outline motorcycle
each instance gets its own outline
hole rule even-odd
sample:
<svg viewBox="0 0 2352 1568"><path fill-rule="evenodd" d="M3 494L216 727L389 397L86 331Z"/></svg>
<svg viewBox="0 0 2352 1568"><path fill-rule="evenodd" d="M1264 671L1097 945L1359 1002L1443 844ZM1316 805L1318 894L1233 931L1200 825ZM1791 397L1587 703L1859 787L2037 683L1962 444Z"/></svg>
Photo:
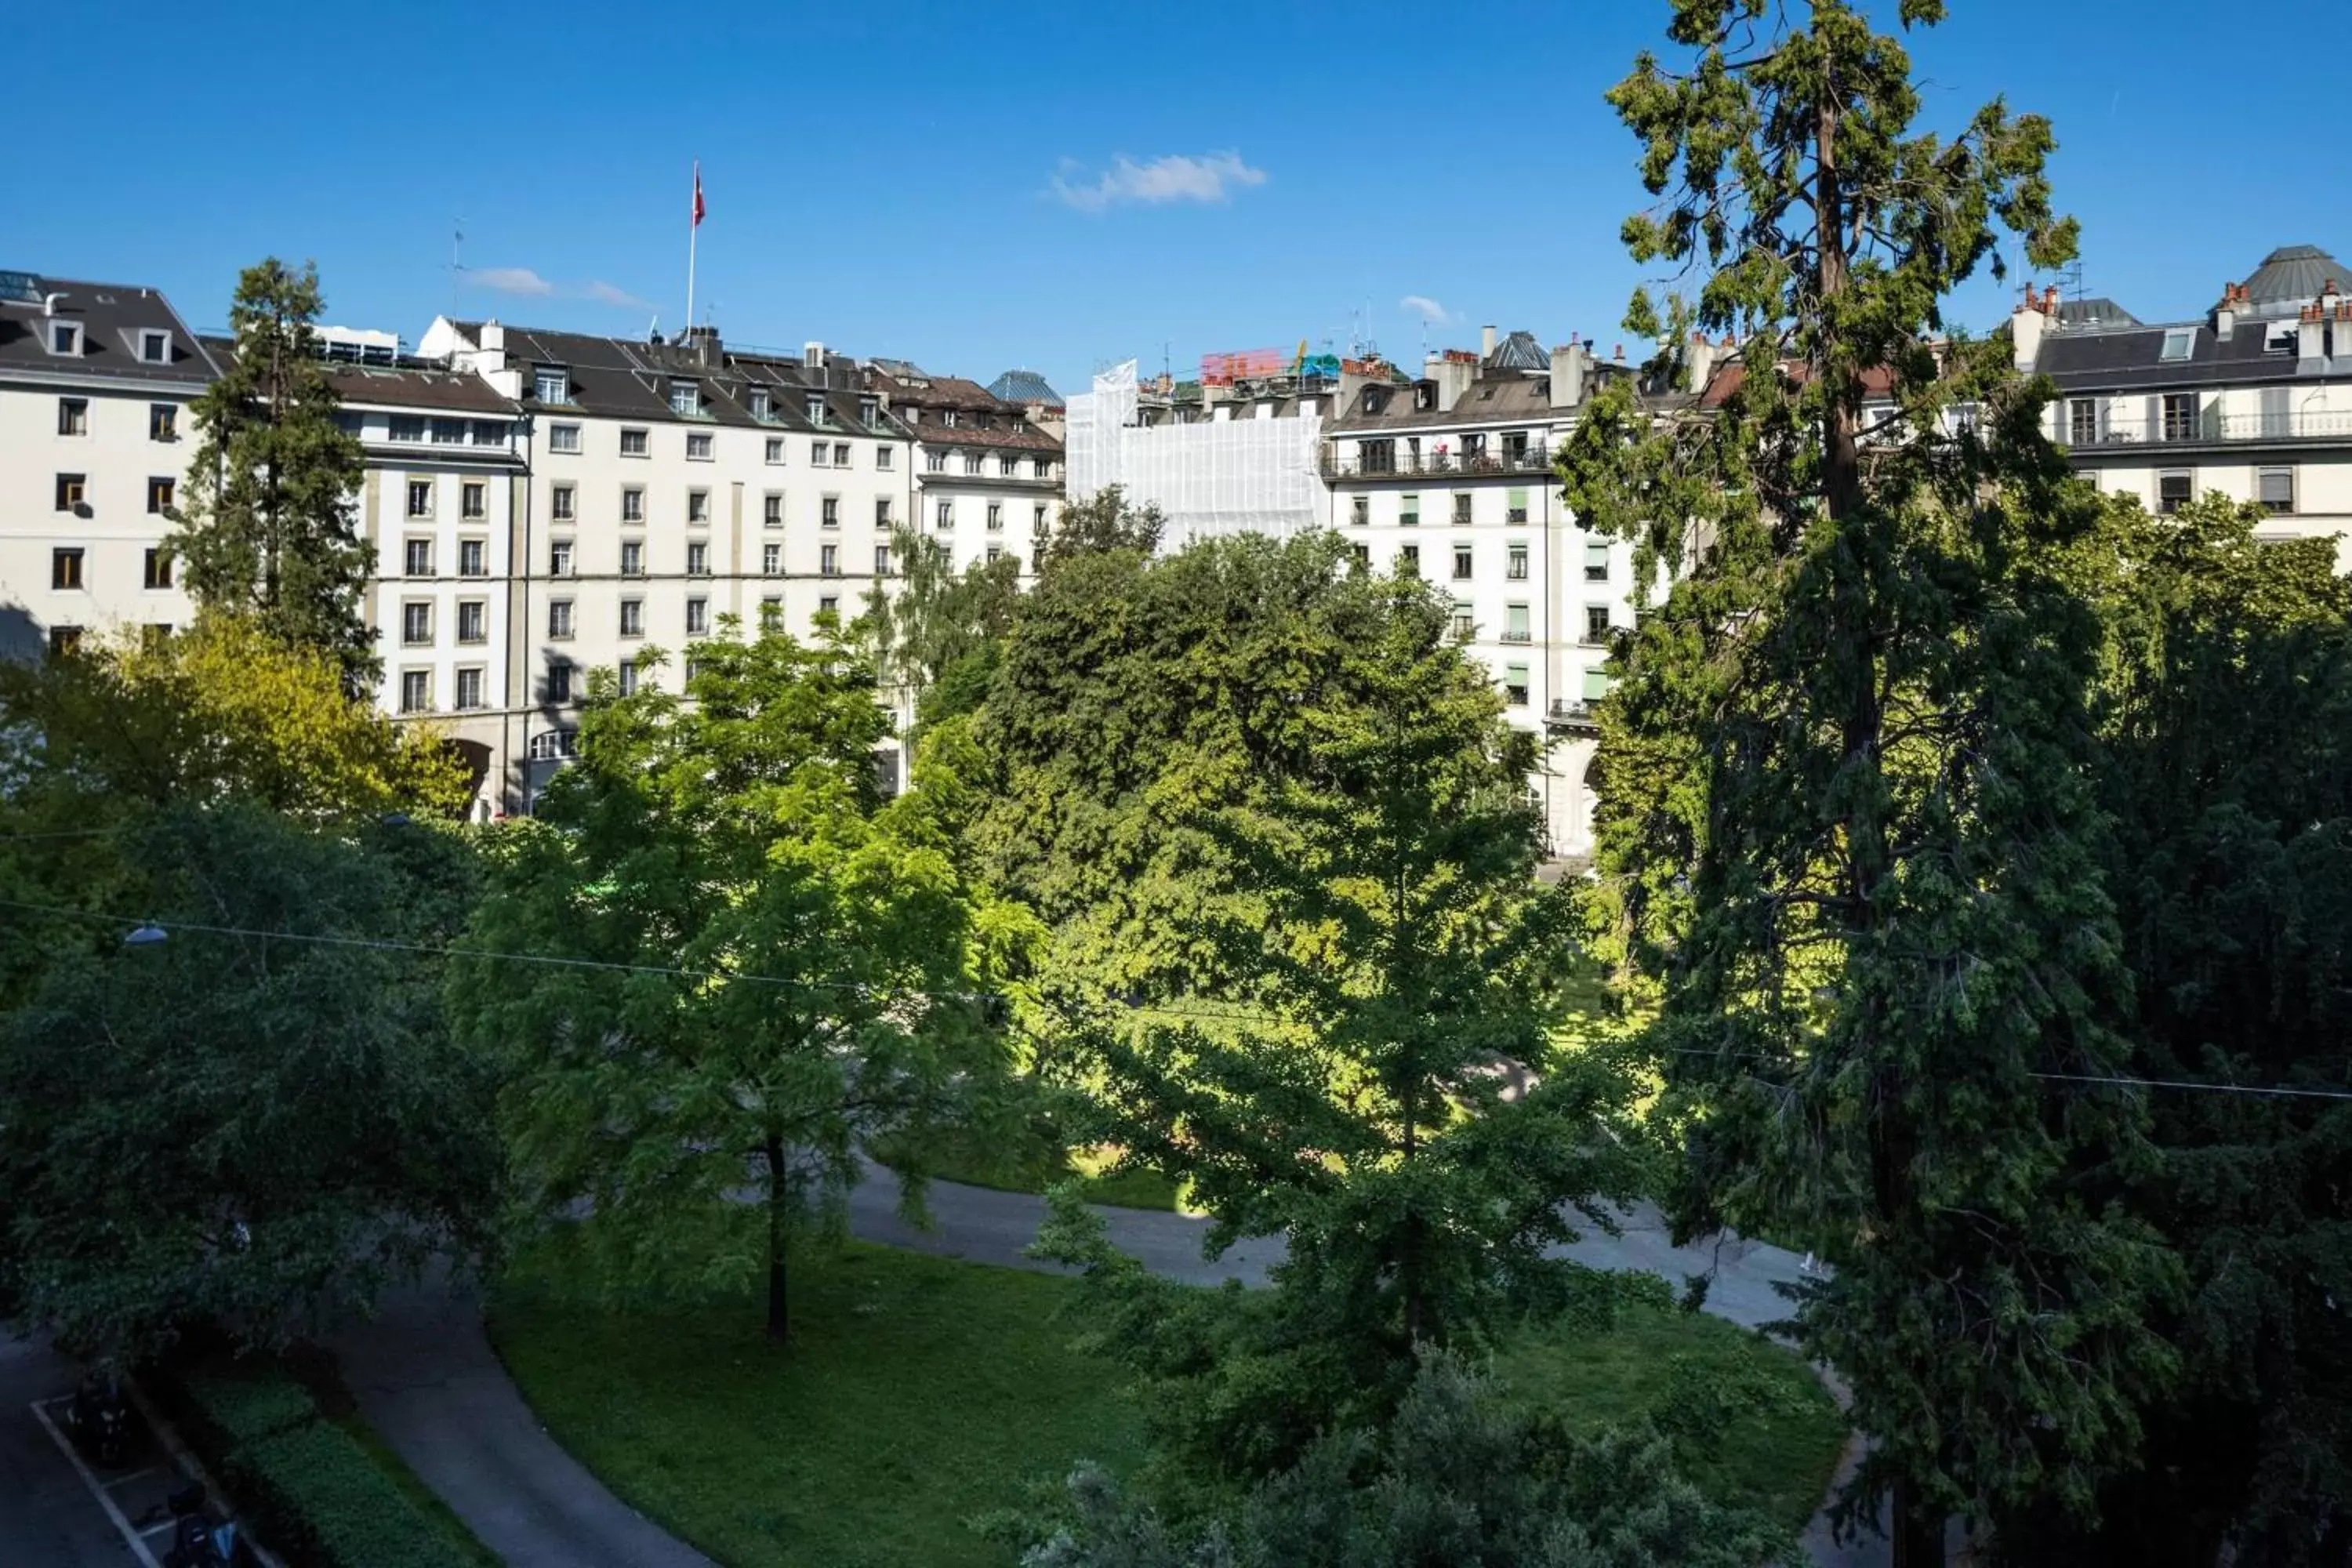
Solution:
<svg viewBox="0 0 2352 1568"><path fill-rule="evenodd" d="M228 1568L235 1559L236 1548L236 1526L233 1523L214 1524L205 1509L205 1491L201 1483L193 1483L172 1493L167 1504L172 1519L171 1544L163 1559L163 1568Z"/></svg>
<svg viewBox="0 0 2352 1568"><path fill-rule="evenodd" d="M78 1446L97 1463L110 1467L121 1465L126 1458L130 1436L130 1412L119 1378L112 1374L93 1373L83 1378L65 1413L65 1424Z"/></svg>

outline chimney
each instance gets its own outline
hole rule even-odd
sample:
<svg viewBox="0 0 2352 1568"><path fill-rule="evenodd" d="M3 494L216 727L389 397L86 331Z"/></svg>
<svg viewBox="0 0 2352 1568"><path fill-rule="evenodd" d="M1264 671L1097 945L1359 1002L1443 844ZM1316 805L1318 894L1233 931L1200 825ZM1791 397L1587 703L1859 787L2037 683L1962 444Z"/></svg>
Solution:
<svg viewBox="0 0 2352 1568"><path fill-rule="evenodd" d="M2033 286L2027 284L2024 300L2012 315L2011 327L2014 368L2021 373L2032 373L2036 363L2042 337L2051 321L2047 300L2038 295Z"/></svg>
<svg viewBox="0 0 2352 1568"><path fill-rule="evenodd" d="M1715 360L1715 348L1704 332L1693 331L1685 353L1685 375L1686 390L1695 395L1705 391L1713 370Z"/></svg>
<svg viewBox="0 0 2352 1568"><path fill-rule="evenodd" d="M2229 342L2233 338L2238 300L2238 285L2233 282L2225 282L2222 300L2214 315L2214 329L2217 340Z"/></svg>
<svg viewBox="0 0 2352 1568"><path fill-rule="evenodd" d="M2304 306L2299 313L2297 354L2299 372L2313 373L2324 368L2326 316L2320 302Z"/></svg>
<svg viewBox="0 0 2352 1568"><path fill-rule="evenodd" d="M804 367L811 370L824 370L827 362L824 345L815 341L810 341L804 343L803 359Z"/></svg>
<svg viewBox="0 0 2352 1568"><path fill-rule="evenodd" d="M703 367L715 368L723 363L720 336L714 325L690 326L687 331L686 344L690 353Z"/></svg>
<svg viewBox="0 0 2352 1568"><path fill-rule="evenodd" d="M1496 340L1496 329L1495 325L1488 324L1481 326L1481 339L1480 358L1482 363L1491 359L1495 352Z"/></svg>
<svg viewBox="0 0 2352 1568"><path fill-rule="evenodd" d="M2352 300L2344 300L2337 303L2332 331L2332 353L2338 360L2352 359Z"/></svg>
<svg viewBox="0 0 2352 1568"><path fill-rule="evenodd" d="M1586 353L1582 344L1572 342L1565 345L1557 346L1551 351L1550 405L1554 410L1567 410L1578 406L1582 400L1583 378Z"/></svg>

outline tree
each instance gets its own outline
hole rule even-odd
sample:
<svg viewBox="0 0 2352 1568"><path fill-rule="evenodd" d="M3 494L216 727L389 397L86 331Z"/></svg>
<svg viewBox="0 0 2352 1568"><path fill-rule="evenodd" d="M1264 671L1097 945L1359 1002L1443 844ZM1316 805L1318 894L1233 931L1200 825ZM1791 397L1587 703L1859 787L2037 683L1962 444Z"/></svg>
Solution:
<svg viewBox="0 0 2352 1568"><path fill-rule="evenodd" d="M186 1324L214 1322L247 1342L275 1347L339 1315L365 1310L382 1286L446 1252L471 1258L488 1248L502 1191L493 1126L494 1068L482 1055L455 1049L439 1011L439 960L401 945L446 942L469 897L468 859L456 840L418 825L374 826L355 837L312 833L241 800L150 811L107 842L109 906L51 893L52 911L11 910L15 929L48 928L47 962L0 1021L0 1191L8 1194L0 1241L0 1295L17 1326L52 1331L77 1352L127 1361L163 1348ZM125 946L122 924L59 911L131 910L172 928L162 944Z"/></svg>
<svg viewBox="0 0 2352 1568"><path fill-rule="evenodd" d="M1580 1436L1510 1402L1506 1391L1452 1354L1429 1354L1392 1418L1378 1426L1348 1428L1319 1437L1297 1466L1253 1489L1241 1506L1199 1527L1172 1523L1091 1465L1073 1472L1060 1517L1032 1531L1024 1568L1411 1568L1437 1563L1458 1568L1740 1568L1780 1559L1789 1543L1760 1520L1713 1506L1674 1473L1666 1444L1650 1432Z"/></svg>
<svg viewBox="0 0 2352 1568"><path fill-rule="evenodd" d="M1116 551L1131 551L1148 556L1159 549L1165 518L1156 504L1130 505L1122 487L1115 484L1104 487L1086 500L1066 503L1045 552L1047 569L1076 557Z"/></svg>
<svg viewBox="0 0 2352 1568"><path fill-rule="evenodd" d="M686 701L650 684L625 699L599 674L582 720L578 760L550 784L535 821L507 836L474 931L475 946L549 962L480 961L459 966L453 1001L473 1041L520 1056L505 1117L525 1195L545 1213L587 1199L595 1212L586 1233L614 1278L766 1278L768 1336L788 1338L788 1247L812 1212L835 1225L866 1141L921 1126L995 1063L985 996L1018 961L1019 911L996 909L961 876L940 812L958 791L919 789L884 805L872 763L889 721L876 704L872 673L836 629L811 647L782 635L696 644ZM749 1175L757 1181L757 1240L745 1242L739 1195Z"/></svg>
<svg viewBox="0 0 2352 1568"><path fill-rule="evenodd" d="M913 720L904 737L911 756L919 728L975 709L983 698L1020 596L1018 558L1008 555L955 573L949 548L917 530L902 526L892 529L891 552L901 571L894 588L878 585L867 594L857 628L867 638L880 679L899 694L899 705Z"/></svg>
<svg viewBox="0 0 2352 1568"><path fill-rule="evenodd" d="M372 550L354 525L352 503L365 462L360 442L337 423L337 404L311 328L323 305L314 264L297 271L271 257L242 272L229 313L235 347L223 374L193 405L200 442L191 465L184 518L167 539L191 595L203 611L253 617L276 640L334 656L352 695L367 692L380 671L361 602L373 573Z"/></svg>
<svg viewBox="0 0 2352 1568"><path fill-rule="evenodd" d="M1132 1025L1098 1030L1107 1127L1130 1157L1191 1179L1193 1198L1215 1217L1213 1246L1247 1236L1284 1235L1288 1247L1255 1347L1236 1340L1193 1358L1210 1388L1187 1445L1194 1461L1255 1478L1297 1459L1301 1443L1340 1419L1383 1420L1410 1381L1417 1351L1432 1343L1475 1344L1513 1310L1544 1298L1565 1266L1544 1254L1574 1236L1563 1205L1601 1219L1597 1195L1630 1199L1641 1173L1601 1123L1630 1121L1631 1084L1596 1063L1562 1060L1549 1049L1544 985L1566 963L1568 895L1536 882L1540 827L1525 795L1534 742L1504 722L1500 695L1450 635L1451 603L1415 579L1343 578L1298 702L1307 753L1299 769L1258 793L1198 802L1195 830L1224 847L1232 886L1206 899L1179 937L1220 954L1245 1006L1200 1018L1142 1010Z"/></svg>
<svg viewBox="0 0 2352 1568"><path fill-rule="evenodd" d="M1845 1497L1847 1524L1891 1496L1897 1568L1941 1562L1947 1514L1980 1520L2044 1499L2081 1512L2139 1439L2137 1415L2173 1360L2148 1323L2175 1273L2153 1234L2118 1211L2124 1182L2147 1158L2140 1108L2126 1093L2051 1090L2035 1075L2115 1076L2126 1064L2124 974L2113 908L2102 886L2101 816L2085 784L2096 625L2049 558L2095 516L2041 429L2044 396L2011 374L2006 344L1945 335L1940 301L1982 265L2000 276L2004 229L2036 268L2063 261L2075 232L2049 207L2047 122L1989 104L1950 142L1913 128L1920 106L1906 50L1839 0L1767 26L1761 0L1676 0L1667 36L1694 58L1677 74L1645 54L1610 99L1643 144L1643 180L1664 205L1624 226L1633 256L1699 271L1695 299L1659 313L1637 294L1628 327L1670 333L1662 370L1679 372L1691 331L1740 333L1746 347L1704 411L1658 416L1622 384L1599 397L1562 456L1570 504L1591 526L1636 541L1642 563L1684 574L1630 640L1602 749L1675 764L1664 779L1610 764L1601 853L1629 955L1663 984L1655 1041L1693 1151L1685 1215L1816 1236L1837 1273L1799 1302L1798 1331L1853 1388L1855 1421L1878 1440ZM1906 28L1940 21L1939 0L1903 0Z"/></svg>

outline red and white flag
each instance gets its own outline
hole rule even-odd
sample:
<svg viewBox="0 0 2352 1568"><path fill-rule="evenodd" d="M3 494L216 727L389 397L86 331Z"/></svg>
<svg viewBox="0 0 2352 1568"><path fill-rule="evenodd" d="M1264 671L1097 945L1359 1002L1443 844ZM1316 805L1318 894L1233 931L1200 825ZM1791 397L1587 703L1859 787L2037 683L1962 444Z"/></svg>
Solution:
<svg viewBox="0 0 2352 1568"><path fill-rule="evenodd" d="M692 226L698 227L705 216L705 203L699 175L698 160L694 163L692 207Z"/></svg>

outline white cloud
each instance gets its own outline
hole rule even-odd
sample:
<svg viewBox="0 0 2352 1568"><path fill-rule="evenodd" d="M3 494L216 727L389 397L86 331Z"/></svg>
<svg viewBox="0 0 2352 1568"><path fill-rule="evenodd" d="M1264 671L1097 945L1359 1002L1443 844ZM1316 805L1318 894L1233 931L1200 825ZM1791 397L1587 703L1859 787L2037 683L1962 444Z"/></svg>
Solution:
<svg viewBox="0 0 2352 1568"><path fill-rule="evenodd" d="M618 287L604 280L593 280L587 284L582 291L585 298L607 305L640 310L653 310L656 308L654 303L635 296Z"/></svg>
<svg viewBox="0 0 2352 1568"><path fill-rule="evenodd" d="M1112 205L1129 203L1154 205L1182 201L1220 204L1228 200L1232 190L1264 184L1268 177L1265 171L1246 164L1236 152L1223 152L1197 157L1171 153L1141 163L1124 154L1117 156L1108 169L1093 175L1074 160L1065 159L1051 181L1050 193L1066 205L1084 212L1099 212Z"/></svg>
<svg viewBox="0 0 2352 1568"><path fill-rule="evenodd" d="M1442 324L1452 321L1452 316L1441 303L1428 297L1410 294L1399 300L1399 308L1418 315L1428 324Z"/></svg>
<svg viewBox="0 0 2352 1568"><path fill-rule="evenodd" d="M465 276L475 286L510 294L542 296L554 293L554 286L532 269L525 268L493 268L471 269Z"/></svg>

